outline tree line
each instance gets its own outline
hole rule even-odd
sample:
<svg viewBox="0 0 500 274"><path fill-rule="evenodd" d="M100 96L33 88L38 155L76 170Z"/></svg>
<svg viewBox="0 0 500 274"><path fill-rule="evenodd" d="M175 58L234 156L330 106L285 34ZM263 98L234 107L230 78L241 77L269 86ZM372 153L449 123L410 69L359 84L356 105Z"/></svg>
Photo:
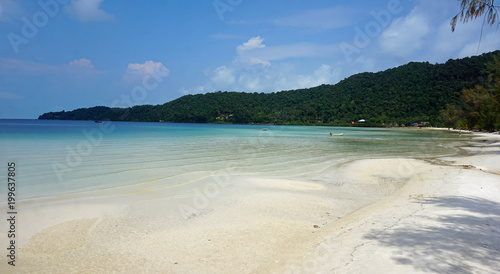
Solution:
<svg viewBox="0 0 500 274"><path fill-rule="evenodd" d="M66 111L45 113L38 119L83 120L96 120L195 123L279 124L288 125L322 125L345 126L363 119L365 123L355 123L355 125L374 126L398 126L424 122L437 126L457 126L481 128L491 130L499 127L498 123L493 126L483 127L483 119L498 120L498 107L483 103L494 97L498 99L498 76L492 75L491 70L497 68L494 64L500 50L476 56L453 60L449 60L443 64L431 64L427 62L412 62L398 67L375 73L360 73L347 78L334 85L322 85L310 88L268 93L256 93L219 91L205 94L187 95L161 105L144 105L127 108L111 108L103 106ZM475 118L465 117L471 103L479 114L469 114ZM464 123L462 119L476 121ZM477 116L486 118L477 120ZM484 87L485 91L477 87Z"/></svg>

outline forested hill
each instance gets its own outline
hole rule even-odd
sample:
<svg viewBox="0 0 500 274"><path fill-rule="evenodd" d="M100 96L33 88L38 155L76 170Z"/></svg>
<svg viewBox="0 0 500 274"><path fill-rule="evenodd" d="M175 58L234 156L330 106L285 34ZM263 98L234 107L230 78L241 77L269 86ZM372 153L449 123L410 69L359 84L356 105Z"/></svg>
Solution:
<svg viewBox="0 0 500 274"><path fill-rule="evenodd" d="M405 124L424 121L439 124L439 112L449 104L459 104L463 89L473 87L486 81L485 64L493 60L493 54L500 54L500 50L478 56L455 60L450 60L443 64L431 64L427 62L413 62L399 67L376 73L363 73L354 75L334 85L326 85L305 89L266 93L220 92L184 96L162 105L147 105L123 108L95 107L70 111L52 112L41 115L38 119L81 120L144 121L156 121L196 123L235 123L244 124L253 123L335 125L346 125L361 119L367 120L367 125Z"/></svg>

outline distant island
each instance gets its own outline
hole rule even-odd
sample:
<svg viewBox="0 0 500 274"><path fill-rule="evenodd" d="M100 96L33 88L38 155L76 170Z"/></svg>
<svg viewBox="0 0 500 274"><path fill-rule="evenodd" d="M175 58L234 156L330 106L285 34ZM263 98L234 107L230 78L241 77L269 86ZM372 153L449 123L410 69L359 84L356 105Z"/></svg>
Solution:
<svg viewBox="0 0 500 274"><path fill-rule="evenodd" d="M477 56L447 61L443 64L431 64L427 62L413 62L377 73L362 73L351 76L334 85L323 85L311 88L269 93L227 92L220 91L206 94L187 95L161 105L142 105L129 108L113 108L102 106L78 109L71 111L51 112L40 115L38 119L67 120L94 120L193 123L277 124L282 125L319 125L342 126L352 125L359 126L397 126L419 124L476 129L494 130L500 127L498 75L500 71L498 58L500 51L495 51ZM481 97L482 101L471 106L465 94L468 89L472 93L477 92L476 97ZM476 88L483 87L487 94ZM484 107L485 102L492 106Z"/></svg>

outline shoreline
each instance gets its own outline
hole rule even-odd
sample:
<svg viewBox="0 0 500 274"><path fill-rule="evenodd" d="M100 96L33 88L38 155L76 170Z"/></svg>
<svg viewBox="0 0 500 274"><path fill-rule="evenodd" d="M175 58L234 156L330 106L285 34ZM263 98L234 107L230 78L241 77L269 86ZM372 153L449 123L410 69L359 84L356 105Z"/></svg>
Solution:
<svg viewBox="0 0 500 274"><path fill-rule="evenodd" d="M302 273L322 271L340 273L363 272L381 273L422 272L448 272L467 271L494 272L500 270L500 264L491 258L500 257L500 233L491 231L500 226L500 204L500 168L494 164L500 162L500 139L480 135L462 149L474 154L440 157L434 163L421 159L402 158L362 159L343 164L331 174L324 175L319 183L275 178L238 177L232 186L214 199L193 219L177 219L168 217L179 213L177 208L170 208L165 201L141 199L131 205L104 203L98 199L89 204L81 203L55 202L41 211L34 206L24 211L27 217L43 212L52 219L25 231L34 236L20 245L17 271L80 272L105 271L165 271L177 273L193 273L199 271L214 273L233 271L243 272ZM466 237L468 233L453 228L455 222L458 228L467 228L475 235L484 235L480 243ZM451 241L464 238L458 246L448 246L444 239ZM483 204L491 207L484 212L477 210L486 208ZM58 212L61 216L50 216Z"/></svg>

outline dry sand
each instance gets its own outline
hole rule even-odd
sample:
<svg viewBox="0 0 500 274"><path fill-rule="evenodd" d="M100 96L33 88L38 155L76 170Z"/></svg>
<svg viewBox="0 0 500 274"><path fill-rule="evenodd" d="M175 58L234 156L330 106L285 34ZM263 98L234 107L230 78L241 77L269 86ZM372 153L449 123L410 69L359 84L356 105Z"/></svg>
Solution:
<svg viewBox="0 0 500 274"><path fill-rule="evenodd" d="M284 268L291 273L500 273L500 199L500 137L493 135L487 135L477 139L484 143L475 143L465 148L473 156L453 157L431 161L432 164L420 162L407 162L406 166L414 166L412 179L392 195L354 212L325 228L325 236L318 240L306 255L292 259L289 265ZM379 161L371 160L352 164L362 170L364 165L377 166Z"/></svg>
<svg viewBox="0 0 500 274"><path fill-rule="evenodd" d="M229 185L215 185L208 180L205 189L188 197L162 199L159 192L133 193L111 198L97 195L83 199L65 200L29 204L20 209L19 232L20 237L15 268L8 266L5 259L0 268L0 273L105 273L114 272L131 273L154 272L177 273L468 273L500 273L500 156L500 138L489 135L465 148L472 155L424 160L400 159L369 159L352 162L335 169L334 173L324 172L312 181L300 181L250 176L232 178Z"/></svg>

